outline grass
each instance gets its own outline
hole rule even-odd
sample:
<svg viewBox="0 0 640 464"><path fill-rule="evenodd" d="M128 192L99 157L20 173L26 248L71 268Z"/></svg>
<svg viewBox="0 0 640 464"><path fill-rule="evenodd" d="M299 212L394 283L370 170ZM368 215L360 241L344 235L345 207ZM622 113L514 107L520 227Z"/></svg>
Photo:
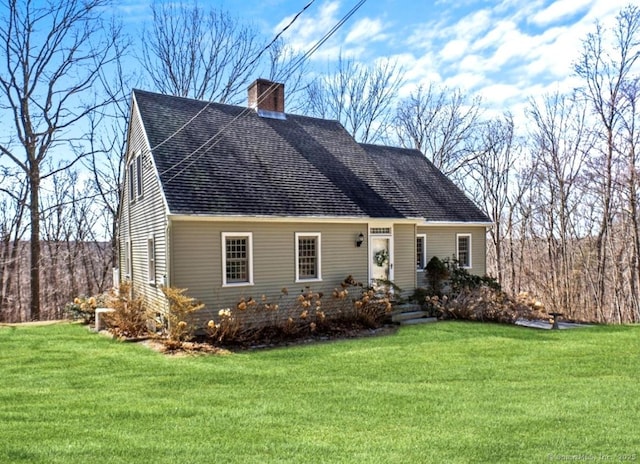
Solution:
<svg viewBox="0 0 640 464"><path fill-rule="evenodd" d="M0 327L0 462L73 463L187 462L191 463L340 462L406 463L602 461L640 461L637 421L640 410L640 327L598 327L565 331L544 331L500 325L449 322L401 329L396 335L221 356L166 357L139 345L117 342L88 332L86 327L68 324L40 327Z"/></svg>

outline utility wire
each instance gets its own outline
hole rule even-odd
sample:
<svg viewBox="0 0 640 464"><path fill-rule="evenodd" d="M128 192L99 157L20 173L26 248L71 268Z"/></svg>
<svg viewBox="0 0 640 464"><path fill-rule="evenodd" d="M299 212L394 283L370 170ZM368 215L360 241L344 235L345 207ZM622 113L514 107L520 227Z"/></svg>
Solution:
<svg viewBox="0 0 640 464"><path fill-rule="evenodd" d="M281 37L283 33L287 31L302 14L305 11L316 1L312 0L304 6L292 19L272 40L269 44L268 44L255 56L253 60L249 63L241 70L240 74L244 73L244 71L248 69L259 60L262 55ZM151 149L151 151L160 147L170 140L192 123L199 115L207 109L211 102L206 102L208 103L191 118L164 140Z"/></svg>
<svg viewBox="0 0 640 464"><path fill-rule="evenodd" d="M185 166L164 182L167 183L172 181L190 167L210 150L215 147L221 138L222 133L232 124L240 118L251 112L251 109L246 108L221 128L213 135L192 152L177 163L163 171L160 175L166 174L176 168L196 155L200 150L204 150L201 154L193 159ZM367 0L360 0L352 9L300 58L291 65L286 75L285 80L292 74L336 32L347 21L358 11ZM261 102L266 98L277 88L277 83L272 83L267 89L257 103ZM197 113L200 114L204 108ZM212 144L205 149L208 144Z"/></svg>

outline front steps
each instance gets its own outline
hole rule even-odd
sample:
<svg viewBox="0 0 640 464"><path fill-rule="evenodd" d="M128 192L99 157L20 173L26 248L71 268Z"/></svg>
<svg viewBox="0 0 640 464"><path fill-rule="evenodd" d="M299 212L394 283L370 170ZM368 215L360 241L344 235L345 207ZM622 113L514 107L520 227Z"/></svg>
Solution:
<svg viewBox="0 0 640 464"><path fill-rule="evenodd" d="M438 318L434 317L429 317L428 312L420 310L420 306L415 304L403 304L396 306L391 316L392 322L402 325L415 325L436 322Z"/></svg>

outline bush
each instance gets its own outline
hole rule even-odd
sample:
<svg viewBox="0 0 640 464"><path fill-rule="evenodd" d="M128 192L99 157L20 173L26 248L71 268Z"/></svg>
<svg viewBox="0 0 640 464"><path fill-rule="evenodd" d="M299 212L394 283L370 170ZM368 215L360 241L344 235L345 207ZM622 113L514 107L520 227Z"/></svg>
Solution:
<svg viewBox="0 0 640 464"><path fill-rule="evenodd" d="M64 309L64 313L74 320L79 320L86 324L92 324L95 320L95 310L99 307L104 307L106 304L106 295L99 295L88 297L84 296L76 297L73 302L67 304Z"/></svg>
<svg viewBox="0 0 640 464"><path fill-rule="evenodd" d="M205 305L200 302L196 302L194 298L189 297L184 294L187 289L180 289L173 287L162 287L162 291L169 302L168 321L168 337L171 342L182 342L190 340L193 336L195 328L190 318L193 313L203 309Z"/></svg>
<svg viewBox="0 0 640 464"><path fill-rule="evenodd" d="M367 327L372 328L380 327L391 311L392 311L391 296L389 292L380 293L371 288L367 288L362 291L359 298L353 302L355 313L355 319Z"/></svg>
<svg viewBox="0 0 640 464"><path fill-rule="evenodd" d="M147 310L141 297L133 298L131 294L131 282L122 282L117 292L112 291L108 296L106 303L107 307L115 311L104 315L105 321L113 333L119 336L129 338L138 338L148 333L148 323L151 318Z"/></svg>
<svg viewBox="0 0 640 464"><path fill-rule="evenodd" d="M440 300L436 297L431 299L433 304L438 307L444 319L461 319L475 321L505 323L513 324L519 319L543 319L547 317L544 313L542 308L537 301L511 297L503 291L487 286L481 286L473 288L465 288L454 298L449 299L445 297Z"/></svg>
<svg viewBox="0 0 640 464"><path fill-rule="evenodd" d="M546 317L541 304L537 300L530 298L528 294L514 298L503 292L497 280L488 276L477 276L460 267L458 261L454 259L441 260L434 256L427 265L427 278L430 283L431 288L430 292L424 289L416 289L412 298L421 304L422 308L433 315L447 319L462 319L466 320L507 323L513 323L520 318L537 319Z"/></svg>
<svg viewBox="0 0 640 464"><path fill-rule="evenodd" d="M449 276L449 269L446 262L443 261L434 255L427 264L425 270L426 278L432 293L439 296L442 295L443 283Z"/></svg>
<svg viewBox="0 0 640 464"><path fill-rule="evenodd" d="M381 293L370 288L366 288L349 276L332 292L331 298L306 286L295 298L285 287L281 290L277 300L273 301L264 294L259 298L241 297L233 308L220 309L218 317L209 321L206 327L207 339L215 344L238 345L260 343L269 343L279 340L287 340L304 336L330 333L349 327L379 327L392 309L388 292Z"/></svg>
<svg viewBox="0 0 640 464"><path fill-rule="evenodd" d="M483 287L487 287L496 291L500 291L501 287L497 280L489 276L479 276L474 274L470 274L466 269L460 267L457 260L453 260L447 264L450 269L450 293L453 295L457 295L462 291L468 289L473 289Z"/></svg>
<svg viewBox="0 0 640 464"><path fill-rule="evenodd" d="M407 299L410 301L416 303L420 305L421 310L426 311L430 317L439 317L441 314L438 305L434 304L432 300L433 295L427 289L419 287L415 289L412 295ZM440 301L438 297L436 297L436 301Z"/></svg>

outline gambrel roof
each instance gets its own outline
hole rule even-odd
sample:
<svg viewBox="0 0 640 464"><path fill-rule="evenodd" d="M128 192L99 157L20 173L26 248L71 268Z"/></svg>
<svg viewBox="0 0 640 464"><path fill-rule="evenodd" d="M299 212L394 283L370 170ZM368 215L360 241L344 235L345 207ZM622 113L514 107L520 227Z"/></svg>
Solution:
<svg viewBox="0 0 640 464"><path fill-rule="evenodd" d="M442 174L419 151L358 144L338 122L289 114L274 118L259 116L255 111L240 107L134 90L134 102L138 109L158 173L170 213L184 215L366 218L423 218L429 221L460 222L489 222L488 218L450 181Z"/></svg>

